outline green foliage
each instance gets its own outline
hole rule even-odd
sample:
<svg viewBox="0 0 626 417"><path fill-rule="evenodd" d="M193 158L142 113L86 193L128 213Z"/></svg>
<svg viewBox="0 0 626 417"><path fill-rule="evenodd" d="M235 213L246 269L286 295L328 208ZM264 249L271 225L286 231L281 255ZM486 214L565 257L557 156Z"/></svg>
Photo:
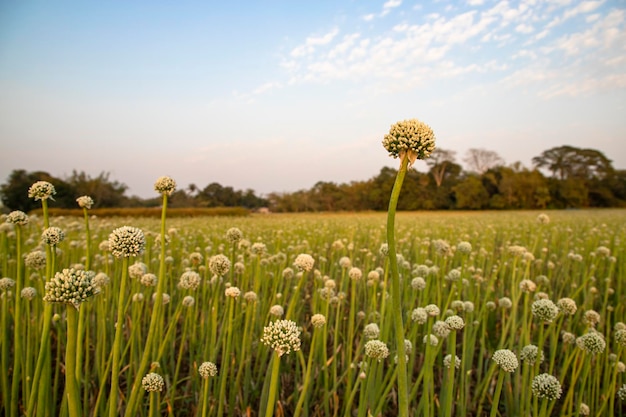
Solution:
<svg viewBox="0 0 626 417"><path fill-rule="evenodd" d="M471 161L466 171L455 160L455 151L436 149L429 159L425 160L428 171L422 172L411 168L407 173L402 194L398 202L398 210L507 209L531 209L609 207L626 207L626 170L614 170L610 160L599 151L568 146L548 149L533 159L534 168L526 168L518 162L508 166L503 165L497 154L481 149L471 149L466 159ZM338 183L330 181L318 181L313 187L292 192L270 193L266 198L257 196L252 189L239 190L213 182L201 188L194 184L177 190L171 195L170 208L185 208L241 207L251 210L267 207L277 212L386 211L397 170L390 167L383 167L378 174L367 180ZM76 197L88 194L95 200L94 208L115 207L159 208L160 197L144 199L136 196L127 197L127 185L111 179L108 173L101 173L96 178L75 170L67 179L56 178L45 172L37 171L13 170L6 184L0 186L1 199L4 211L21 210L26 212L39 207L34 200L27 198L28 187L36 181L43 180L51 182L57 190L54 201L49 201L52 208L76 208Z"/></svg>

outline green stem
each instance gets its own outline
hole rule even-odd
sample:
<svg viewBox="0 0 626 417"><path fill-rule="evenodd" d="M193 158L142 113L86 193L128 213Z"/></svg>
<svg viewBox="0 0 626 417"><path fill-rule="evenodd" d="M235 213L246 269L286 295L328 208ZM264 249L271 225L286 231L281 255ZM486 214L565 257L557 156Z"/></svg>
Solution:
<svg viewBox="0 0 626 417"><path fill-rule="evenodd" d="M445 385L444 408L443 417L452 417L452 404L454 396L454 380L456 361L456 330L451 330L449 338L450 344L449 349L451 357L451 361L448 370L447 382Z"/></svg>
<svg viewBox="0 0 626 417"><path fill-rule="evenodd" d="M23 286L23 281L21 245L21 226L17 225L15 229L16 233L16 253L17 273L15 291L14 334L14 357L12 381L11 392L11 403L10 408L12 417L18 417L19 394L20 380L21 382L22 342L23 338L22 331L21 303L22 303L21 291Z"/></svg>
<svg viewBox="0 0 626 417"><path fill-rule="evenodd" d="M122 261L122 275L120 283L120 287L118 296L117 317L112 355L111 381L111 385L109 405L109 417L116 417L118 414L118 386L120 367L121 343L124 321L124 315L126 286L129 258L125 256Z"/></svg>
<svg viewBox="0 0 626 417"><path fill-rule="evenodd" d="M76 362L78 366L76 366L76 380L80 383L82 378L83 360L84 350L83 350L85 330L85 315L87 314L86 307L81 308L83 309L79 309L78 326L76 357ZM86 253L85 270L90 270L91 264L91 253L90 246L91 238L88 218L87 209L83 208L84 219L85 221L86 243Z"/></svg>
<svg viewBox="0 0 626 417"><path fill-rule="evenodd" d="M154 306L152 310L147 339L140 363L134 380L131 387L131 393L126 407L125 415L131 416L135 415L135 410L137 406L137 402L142 391L138 388L141 386L141 381L147 369L152 351L158 347L159 340L156 336L157 334L158 318L161 317L161 312L163 307L162 298L165 288L166 281L165 277L166 267L165 263L166 251L166 243L165 239L166 231L166 223L167 195L165 192L162 197L162 204L160 244L159 272L156 295L154 302ZM158 357L152 359L158 361Z"/></svg>
<svg viewBox="0 0 626 417"><path fill-rule="evenodd" d="M305 400L306 399L310 382L313 362L313 358L316 352L316 343L318 336L319 332L314 329L311 344L310 350L308 358L306 372L305 371L304 383L294 412L293 417L299 417L301 414Z"/></svg>
<svg viewBox="0 0 626 417"><path fill-rule="evenodd" d="M504 371L500 370L498 372L498 377L496 387L492 404L491 408L490 417L496 417L498 413L498 407L499 399L501 392L503 384L505 373Z"/></svg>
<svg viewBox="0 0 626 417"><path fill-rule="evenodd" d="M387 233L388 255L391 274L391 281L393 318L396 340L396 347L398 358L397 364L398 372L397 378L398 388L398 415L401 417L408 417L409 404L408 401L408 386L407 367L404 340L403 313L402 302L396 252L395 233L395 216L397 204L404 179L407 171L408 163L408 155L405 153L401 158L400 168L397 174L393 189L390 197L387 220Z"/></svg>
<svg viewBox="0 0 626 417"><path fill-rule="evenodd" d="M50 336L50 330L52 318L52 304L47 302L44 305L44 309L42 331L39 351L28 404L27 412L27 416L33 416L37 404L37 415L45 415L50 391L49 391L51 375ZM46 245L46 278L51 279L54 273L56 266L56 246ZM48 225L47 206L45 199L42 203L44 210L44 224Z"/></svg>
<svg viewBox="0 0 626 417"><path fill-rule="evenodd" d="M66 311L67 313L67 341L65 361L65 387L68 403L69 417L81 417L81 399L76 377L77 357L76 355L77 351L76 347L77 341L78 315L78 310L71 305L67 305Z"/></svg>
<svg viewBox="0 0 626 417"><path fill-rule="evenodd" d="M277 395L279 379L280 361L280 357L278 353L274 353L272 356L272 368L270 384L269 391L265 413L264 417L273 417L275 406L275 400Z"/></svg>

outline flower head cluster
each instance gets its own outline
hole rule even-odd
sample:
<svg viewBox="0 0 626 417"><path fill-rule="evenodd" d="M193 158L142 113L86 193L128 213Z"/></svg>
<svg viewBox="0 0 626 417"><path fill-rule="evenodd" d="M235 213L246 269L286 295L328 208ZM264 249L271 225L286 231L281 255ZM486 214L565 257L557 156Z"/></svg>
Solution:
<svg viewBox="0 0 626 417"><path fill-rule="evenodd" d="M430 335L424 335L423 340L423 344L428 344L432 346L437 346L439 342L439 341L438 337L433 334L428 334Z"/></svg>
<svg viewBox="0 0 626 417"><path fill-rule="evenodd" d="M267 247L264 243L260 242L254 242L250 247L250 251L253 255L260 256L264 255L267 251Z"/></svg>
<svg viewBox="0 0 626 417"><path fill-rule="evenodd" d="M432 242L435 252L441 256L451 255L450 254L452 253L450 245L447 241L441 239L437 239Z"/></svg>
<svg viewBox="0 0 626 417"><path fill-rule="evenodd" d="M189 254L189 261L190 261L192 265L198 265L202 263L204 259L202 254L198 252L193 252Z"/></svg>
<svg viewBox="0 0 626 417"><path fill-rule="evenodd" d="M140 279L140 283L145 286L148 287L153 287L157 285L158 279L156 275L152 273L146 273L145 275L144 273Z"/></svg>
<svg viewBox="0 0 626 417"><path fill-rule="evenodd" d="M92 281L93 284L98 287L101 288L109 284L110 280L110 279L107 274L103 272L98 272L95 276Z"/></svg>
<svg viewBox="0 0 626 417"><path fill-rule="evenodd" d="M163 390L164 386L164 380L162 376L156 373L152 372L144 376L142 380L142 385L144 389L148 392L158 392Z"/></svg>
<svg viewBox="0 0 626 417"><path fill-rule="evenodd" d="M585 352L593 354L597 354L601 353L605 350L606 346L606 342L600 333L594 331L590 331L576 339L576 345Z"/></svg>
<svg viewBox="0 0 626 417"><path fill-rule="evenodd" d="M65 239L65 234L62 229L53 226L45 229L42 233L42 243L52 246L56 246Z"/></svg>
<svg viewBox="0 0 626 417"><path fill-rule="evenodd" d="M380 362L384 359L389 356L389 350L386 344L379 340L369 340L365 345L365 355Z"/></svg>
<svg viewBox="0 0 626 417"><path fill-rule="evenodd" d="M81 196L76 199L76 201L80 208L91 209L94 203L94 200L89 196Z"/></svg>
<svg viewBox="0 0 626 417"><path fill-rule="evenodd" d="M315 262L312 256L307 254L300 254L295 258L293 266L294 265L299 271L304 271L308 272L312 270Z"/></svg>
<svg viewBox="0 0 626 417"><path fill-rule="evenodd" d="M32 269L39 270L46 266L46 253L40 250L36 250L27 254L24 259L26 266Z"/></svg>
<svg viewBox="0 0 626 417"><path fill-rule="evenodd" d="M618 345L623 346L621 347L626 347L626 329L617 329L614 334L614 338Z"/></svg>
<svg viewBox="0 0 626 417"><path fill-rule="evenodd" d="M271 315L278 317L282 317L284 314L284 308L280 305L276 304L276 305L271 306L269 311Z"/></svg>
<svg viewBox="0 0 626 417"><path fill-rule="evenodd" d="M380 335L380 330L379 326L375 323L369 323L364 327L363 332L363 336L367 339L377 339Z"/></svg>
<svg viewBox="0 0 626 417"><path fill-rule="evenodd" d="M248 303L252 303L256 302L258 298L256 293L253 291L249 291L244 294L244 298Z"/></svg>
<svg viewBox="0 0 626 417"><path fill-rule="evenodd" d="M538 215L537 218L538 223L543 224L548 224L550 221L550 219L548 215L544 213L542 213Z"/></svg>
<svg viewBox="0 0 626 417"><path fill-rule="evenodd" d="M537 397L543 399L547 399L553 401L560 398L562 391L561 385L557 378L552 375L545 373L534 376L531 386L532 393Z"/></svg>
<svg viewBox="0 0 626 417"><path fill-rule="evenodd" d="M201 281L201 276L197 272L189 270L184 272L181 276L177 285L179 288L186 289L196 290L199 286Z"/></svg>
<svg viewBox="0 0 626 417"><path fill-rule="evenodd" d="M416 119L410 119L408 120L400 121L391 126L389 133L385 135L382 144L389 153L389 155L395 158L400 157L407 153L410 159L411 164L417 159L424 159L428 158L435 148L435 136L433 130L426 124Z"/></svg>
<svg viewBox="0 0 626 417"><path fill-rule="evenodd" d="M584 403L581 402L579 406L579 415L586 416L590 415L590 409L588 405Z"/></svg>
<svg viewBox="0 0 626 417"><path fill-rule="evenodd" d="M217 367L213 362L207 361L205 362L204 362L198 367L198 371L201 377L207 379L207 378L216 376L218 372L218 368Z"/></svg>
<svg viewBox="0 0 626 417"><path fill-rule="evenodd" d="M130 278L135 279L139 279L143 277L143 275L147 273L148 269L147 265L142 262L135 262L135 263L131 265L128 267L128 271Z"/></svg>
<svg viewBox="0 0 626 417"><path fill-rule="evenodd" d="M450 368L450 367L452 363L452 356L453 355L449 354L444 357L443 362L443 363L446 368ZM459 369L461 365L461 360L456 354L455 356L455 360L454 361L456 370L457 369Z"/></svg>
<svg viewBox="0 0 626 417"><path fill-rule="evenodd" d="M457 244L457 251L462 254L466 255L470 254L472 250L472 244L466 241L462 241Z"/></svg>
<svg viewBox="0 0 626 417"><path fill-rule="evenodd" d="M526 293L530 293L535 291L537 287L536 283L529 279L522 279L524 280L520 281L519 287L522 292Z"/></svg>
<svg viewBox="0 0 626 417"><path fill-rule="evenodd" d="M232 298L238 298L241 293L240 289L237 287L232 286L225 289L225 296Z"/></svg>
<svg viewBox="0 0 626 417"><path fill-rule="evenodd" d="M29 187L28 194L29 198L33 198L36 200L45 200L52 197L56 192L55 187L50 183L46 181L38 181L33 184Z"/></svg>
<svg viewBox="0 0 626 417"><path fill-rule="evenodd" d="M9 213L6 218L6 222L9 223L18 225L22 226L28 224L29 220L28 216L22 211L18 210L16 210Z"/></svg>
<svg viewBox="0 0 626 417"><path fill-rule="evenodd" d="M428 314L425 309L421 307L417 307L412 311L411 315L411 319L419 324L425 324L428 318Z"/></svg>
<svg viewBox="0 0 626 417"><path fill-rule="evenodd" d="M556 305L559 309L564 315L573 315L577 312L577 307L576 303L573 299L565 297L558 300Z"/></svg>
<svg viewBox="0 0 626 417"><path fill-rule="evenodd" d="M230 260L226 256L222 254L217 255L213 256L209 259L209 268L211 272L215 275L219 277L224 276L230 270L231 264Z"/></svg>
<svg viewBox="0 0 626 417"><path fill-rule="evenodd" d="M520 359L521 361L530 365L534 365L537 359L538 352L540 354L540 362L543 362L544 358L543 350L541 353L536 345L529 344L523 347L520 353Z"/></svg>
<svg viewBox="0 0 626 417"><path fill-rule="evenodd" d="M235 227L232 227L228 229L226 233L226 237L228 241L234 244L239 242L243 237L243 233L242 232L239 228Z"/></svg>
<svg viewBox="0 0 626 417"><path fill-rule="evenodd" d="M93 279L95 275L93 271L78 270L71 268L69 269L64 269L60 272L57 272L53 278L45 284L46 293L43 298L47 302L57 302L71 304L78 310L80 304L90 297L99 292L100 288L93 283Z"/></svg>
<svg viewBox="0 0 626 417"><path fill-rule="evenodd" d="M547 299L540 299L532 303L531 310L533 315L539 320L545 322L550 322L555 319L559 312L558 308L551 300Z"/></svg>
<svg viewBox="0 0 626 417"><path fill-rule="evenodd" d="M438 320L433 324L432 329L433 333L439 338L444 339L448 337L450 333L451 329L450 328L446 322L441 320Z"/></svg>
<svg viewBox="0 0 626 417"><path fill-rule="evenodd" d="M503 297L498 300L498 304L501 308L508 309L512 308L512 300L508 297Z"/></svg>
<svg viewBox="0 0 626 417"><path fill-rule="evenodd" d="M416 277L412 279L411 283L411 287L415 290L416 290L420 291L425 289L426 287L426 282L424 278L422 277Z"/></svg>
<svg viewBox="0 0 626 417"><path fill-rule="evenodd" d="M348 275L350 279L357 281L361 279L363 275L361 269L357 267L353 267L348 271Z"/></svg>
<svg viewBox="0 0 626 417"><path fill-rule="evenodd" d="M31 300L36 297L37 293L37 290L33 287L26 287L21 290L21 297L27 299L27 300Z"/></svg>
<svg viewBox="0 0 626 417"><path fill-rule="evenodd" d="M290 279L294 277L294 272L292 268L287 267L287 268L284 269L282 273L283 278L288 279Z"/></svg>
<svg viewBox="0 0 626 417"><path fill-rule="evenodd" d="M440 310L438 306L434 304L430 304L424 307L424 308L429 317L435 317L439 315L440 314Z"/></svg>
<svg viewBox="0 0 626 417"><path fill-rule="evenodd" d="M594 310L586 310L584 314L584 320L589 326L594 327L600 322L601 318L600 314Z"/></svg>
<svg viewBox="0 0 626 417"><path fill-rule="evenodd" d="M460 316L456 315L453 315L446 318L445 322L451 330L460 330L465 326L465 322L464 321Z"/></svg>
<svg viewBox="0 0 626 417"><path fill-rule="evenodd" d="M510 350L506 349L501 349L494 352L492 359L502 370L509 373L513 372L518 368L519 364L518 360L514 352Z"/></svg>
<svg viewBox="0 0 626 417"><path fill-rule="evenodd" d="M195 298L192 296L188 295L183 298L182 305L185 307L192 307L195 303Z"/></svg>
<svg viewBox="0 0 626 417"><path fill-rule="evenodd" d="M161 194L165 194L170 195L173 193L176 188L176 182L171 178L166 176L162 176L157 179L154 185L155 191Z"/></svg>
<svg viewBox="0 0 626 417"><path fill-rule="evenodd" d="M319 328L323 327L326 323L326 319L324 315L322 314L314 314L311 318L311 324L312 324L314 328Z"/></svg>
<svg viewBox="0 0 626 417"><path fill-rule="evenodd" d="M292 351L299 351L301 342L300 339L300 330L297 326L296 323L290 320L278 320L265 327L264 326L263 335L261 342L275 350L280 357L284 354L288 354Z"/></svg>
<svg viewBox="0 0 626 417"><path fill-rule="evenodd" d="M617 392L618 398L622 401L626 401L626 384L625 384L621 386Z"/></svg>
<svg viewBox="0 0 626 417"><path fill-rule="evenodd" d="M142 230L138 228L129 226L123 226L114 230L109 236L109 249L112 255L118 258L125 258L142 254L145 248L145 236Z"/></svg>
<svg viewBox="0 0 626 417"><path fill-rule="evenodd" d="M15 282L12 278L4 277L0 279L0 290L2 291L6 291L10 290L15 286Z"/></svg>

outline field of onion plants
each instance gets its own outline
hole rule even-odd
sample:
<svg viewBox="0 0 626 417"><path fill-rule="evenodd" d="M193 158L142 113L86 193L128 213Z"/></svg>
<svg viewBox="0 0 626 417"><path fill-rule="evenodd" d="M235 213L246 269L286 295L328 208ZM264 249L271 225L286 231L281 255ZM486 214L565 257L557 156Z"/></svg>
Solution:
<svg viewBox="0 0 626 417"><path fill-rule="evenodd" d="M399 297L391 292L389 247L384 213L251 215L247 217L167 219L167 192L163 192L163 219L89 217L90 197L77 199L85 218L48 217L46 200L52 195L44 183L35 183L31 196L42 201L43 216L13 212L2 217L0 229L0 326L1 332L0 407L6 416L166 416L394 416L399 414L399 363L406 364L406 396L410 416L626 416L626 294L626 210L597 211L397 213L395 229ZM391 311L399 306L402 312L401 328ZM396 340L405 340L401 350Z"/></svg>

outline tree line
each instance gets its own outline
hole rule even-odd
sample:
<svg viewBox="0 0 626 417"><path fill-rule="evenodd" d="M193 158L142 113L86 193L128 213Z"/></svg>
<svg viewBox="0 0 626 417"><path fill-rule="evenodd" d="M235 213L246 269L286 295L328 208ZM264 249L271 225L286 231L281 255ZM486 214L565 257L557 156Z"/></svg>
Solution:
<svg viewBox="0 0 626 417"><path fill-rule="evenodd" d="M469 149L463 158L465 169L456 161L456 152L437 148L426 161L428 169L425 173L412 169L407 173L398 206L399 210L555 209L597 207L626 207L626 170L613 168L611 161L601 151L564 145L548 149L532 159L532 168L525 167L519 162L509 165L495 152L483 149ZM384 166L377 175L367 180L339 184L320 180L311 189L257 196L253 190L238 190L213 182L201 188L192 183L172 195L170 207L243 207L253 210L266 207L275 212L346 211L386 210L397 169ZM76 172L64 179L56 178L45 172L29 172L14 169L6 183L0 186L0 197L6 209L29 211L39 206L27 196L27 190L34 181L44 180L52 183L58 191L50 207L76 208L76 196L89 195L95 200L95 207L154 207L160 204L160 198L144 199L126 196L127 186L109 178L109 173L102 173L96 177L91 177L83 172Z"/></svg>

